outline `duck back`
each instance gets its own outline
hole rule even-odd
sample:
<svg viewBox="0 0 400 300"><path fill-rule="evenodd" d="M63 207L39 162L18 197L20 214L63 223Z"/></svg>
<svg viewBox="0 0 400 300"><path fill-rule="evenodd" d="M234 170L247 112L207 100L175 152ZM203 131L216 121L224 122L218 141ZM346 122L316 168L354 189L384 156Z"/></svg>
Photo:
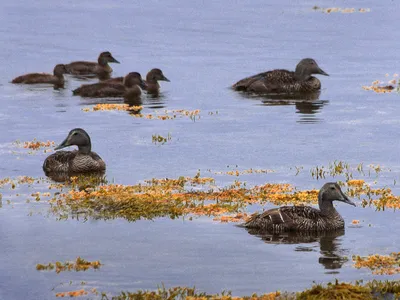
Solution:
<svg viewBox="0 0 400 300"><path fill-rule="evenodd" d="M259 214L254 214L243 226L247 228L251 228L262 229L268 231L280 232L291 231L326 231L344 228L344 221L338 213L334 213L331 215L323 215L320 210L307 206L284 206L279 208L269 210Z"/></svg>
<svg viewBox="0 0 400 300"><path fill-rule="evenodd" d="M287 70L275 70L257 74L243 79L234 84L232 88L237 91L243 91L259 93L281 93L304 92L309 92L319 90L321 86L319 79L315 77L311 76L308 80L304 80L304 81L296 79L295 73Z"/></svg>
<svg viewBox="0 0 400 300"><path fill-rule="evenodd" d="M30 74L22 75L13 79L12 82L13 83L34 84L46 83L49 84L61 84L65 81L63 79L59 78L56 76L50 74L40 73L32 73Z"/></svg>
<svg viewBox="0 0 400 300"><path fill-rule="evenodd" d="M86 75L97 74L110 73L114 70L108 65L102 66L95 62L80 61L76 61L65 65L68 74L79 75Z"/></svg>
<svg viewBox="0 0 400 300"><path fill-rule="evenodd" d="M126 87L121 83L117 83L104 81L99 83L94 84L84 85L74 90L73 89L73 94L85 97L101 98L102 97L122 97L126 91Z"/></svg>
<svg viewBox="0 0 400 300"><path fill-rule="evenodd" d="M61 172L81 173L90 172L97 172L104 171L106 167L104 162L97 153L93 152L86 154L79 153L78 149L73 151L58 151L51 155L46 158L43 165L43 169L46 173Z"/></svg>

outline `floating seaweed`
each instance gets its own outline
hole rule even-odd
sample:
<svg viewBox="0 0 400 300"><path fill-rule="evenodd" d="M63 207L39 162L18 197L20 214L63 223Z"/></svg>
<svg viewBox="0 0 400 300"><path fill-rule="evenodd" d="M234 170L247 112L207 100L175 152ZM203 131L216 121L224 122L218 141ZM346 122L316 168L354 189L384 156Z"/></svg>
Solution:
<svg viewBox="0 0 400 300"><path fill-rule="evenodd" d="M393 74L393 78L392 79L387 81L388 82L377 80L373 81L371 85L369 86L363 86L361 87L365 90L371 90L377 93L389 93L393 91L398 91L398 87L397 89L396 86L398 83L398 79L397 81L398 74ZM384 76L389 77L389 73Z"/></svg>
<svg viewBox="0 0 400 300"><path fill-rule="evenodd" d="M369 268L373 274L380 275L391 275L400 273L400 252L396 253L394 252L389 255L380 255L376 254L365 257L357 256L353 256L353 261L355 262L354 266L358 269L363 268Z"/></svg>
<svg viewBox="0 0 400 300"><path fill-rule="evenodd" d="M60 262L50 263L46 265L38 264L36 266L36 270L41 271L46 271L44 270L50 271L55 269L56 273L59 273L65 271L85 271L89 269L98 269L100 268L102 264L98 261L92 261L94 262L87 261L81 258L82 257L77 257L75 261L76 262L68 262L62 263Z"/></svg>
<svg viewBox="0 0 400 300"><path fill-rule="evenodd" d="M314 6L313 9L313 10L318 11L329 14L332 13L366 13L371 11L371 9L369 8L358 8L360 9L352 8L341 8L337 7L327 8L322 8L318 6Z"/></svg>

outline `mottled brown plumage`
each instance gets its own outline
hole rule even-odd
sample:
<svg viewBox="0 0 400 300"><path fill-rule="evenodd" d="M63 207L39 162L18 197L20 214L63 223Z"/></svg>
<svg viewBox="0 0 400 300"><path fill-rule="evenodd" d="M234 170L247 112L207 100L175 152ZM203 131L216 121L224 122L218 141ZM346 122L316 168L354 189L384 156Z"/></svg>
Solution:
<svg viewBox="0 0 400 300"><path fill-rule="evenodd" d="M107 63L119 63L112 55L109 51L100 53L98 58L98 62L78 61L69 63L65 65L68 74L79 75L94 75L105 76L113 71L111 67Z"/></svg>
<svg viewBox="0 0 400 300"><path fill-rule="evenodd" d="M286 231L325 231L336 230L344 228L344 221L334 207L332 202L336 200L356 206L341 190L337 183L326 183L321 189L318 196L320 210L306 206L285 206L269 210L260 214L256 213L242 226L248 228L263 229L269 231L277 232Z"/></svg>
<svg viewBox="0 0 400 300"><path fill-rule="evenodd" d="M76 128L69 132L67 137L55 150L61 149L73 145L78 146L78 150L70 151L58 151L45 159L43 166L44 173L60 173L64 172L71 173L77 173L100 172L105 170L106 166L104 162L97 153L91 151L91 141L89 136L84 129Z"/></svg>
<svg viewBox="0 0 400 300"><path fill-rule="evenodd" d="M164 76L163 72L159 69L158 68L154 68L147 73L146 78L146 82L147 86L146 90L148 94L157 95L159 94L160 85L159 85L158 81L165 81L170 82L170 80Z"/></svg>
<svg viewBox="0 0 400 300"><path fill-rule="evenodd" d="M263 93L297 93L317 91L321 88L321 84L318 78L311 76L313 74L321 74L326 76L330 76L322 70L313 59L308 58L300 61L296 67L295 72L279 69L261 73L243 79L234 84L232 88L237 91L244 91L262 94Z"/></svg>
<svg viewBox="0 0 400 300"><path fill-rule="evenodd" d="M84 97L100 98L103 97L124 97L125 95L130 97L135 96L141 96L141 88L145 88L146 85L141 76L139 72L131 72L124 77L123 82L119 82L121 83L106 80L95 84L83 85L73 91L73 95L78 95Z"/></svg>
<svg viewBox="0 0 400 300"><path fill-rule="evenodd" d="M53 71L54 75L43 73L33 73L22 75L13 79L11 83L24 84L50 84L62 86L64 83L64 79L63 74L67 73L65 66L66 65L59 64L57 65L56 65Z"/></svg>

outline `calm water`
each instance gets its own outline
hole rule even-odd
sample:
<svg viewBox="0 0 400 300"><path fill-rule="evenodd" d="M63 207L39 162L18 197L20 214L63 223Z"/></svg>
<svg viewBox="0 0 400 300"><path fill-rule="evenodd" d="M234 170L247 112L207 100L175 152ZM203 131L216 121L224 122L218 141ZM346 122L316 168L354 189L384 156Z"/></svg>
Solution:
<svg viewBox="0 0 400 300"><path fill-rule="evenodd" d="M389 169L378 178L378 186L390 185L396 195L400 189L392 180L399 181L400 167L398 157L399 95L395 93L381 95L362 90L361 86L399 71L398 31L396 27L400 8L397 2L362 1L362 7L371 9L370 13L328 14L313 11L312 7L321 3L313 1L242 1L235 4L229 1L191 3L183 1L110 2L106 1L29 1L1 2L0 35L3 60L0 69L1 108L0 113L0 168L2 177L25 175L36 177L43 176L41 165L46 156L41 150L33 155L24 154L12 144L17 140L28 141L35 139L61 142L71 128L83 127L91 134L93 148L107 162L107 178L121 184L133 184L145 179L195 175L199 168L204 176L211 176L207 170L226 171L237 165L240 170L251 168L273 169L276 173L240 176L250 185L272 182L289 182L301 189L319 188L325 181L311 179L310 168L342 159L355 167L358 163L379 164ZM160 219L130 223L123 220L78 222L74 220L60 222L47 214L47 203L27 204L20 199L8 205L9 190L2 190L4 204L0 209L0 299L52 299L56 292L77 289L81 280L88 283L84 288L92 287L115 294L122 290L153 289L162 282L167 286L194 286L209 293L230 290L236 295L282 290L296 291L310 286L313 281L372 279L369 271L353 269L351 259L352 254L388 253L399 250L397 229L400 224L396 211L376 212L371 208L354 207L338 204L338 208L348 225L354 219L362 220L360 228L347 225L346 231L335 236L307 237L298 240L288 237L278 242L246 233L244 229L202 218L193 221ZM132 71L139 71L143 75L152 68L159 67L172 82L162 84L163 97L155 100L144 97L145 113L153 113L156 108L201 110L201 118L195 122L187 118L163 121L134 118L125 112L103 112L85 113L81 109L99 102L72 97L72 90L83 82L69 77L66 89L57 91L50 88L17 86L8 83L13 78L26 72L50 72L56 63L67 63L74 60L95 60L100 52L108 49L122 64L113 66L115 76L122 76ZM316 100L305 103L243 96L229 89L230 85L243 77L274 68L294 69L298 61L305 57L314 57L330 77L320 76L323 88ZM99 260L105 265L98 271L56 273L35 271L36 263L73 260L78 256L91 260ZM172 135L172 140L161 147L152 143L152 134ZM360 8L360 1L335 1L334 6ZM220 175L215 178L221 187L237 178ZM294 166L303 166L303 171L295 177ZM262 208L254 206L251 211Z"/></svg>

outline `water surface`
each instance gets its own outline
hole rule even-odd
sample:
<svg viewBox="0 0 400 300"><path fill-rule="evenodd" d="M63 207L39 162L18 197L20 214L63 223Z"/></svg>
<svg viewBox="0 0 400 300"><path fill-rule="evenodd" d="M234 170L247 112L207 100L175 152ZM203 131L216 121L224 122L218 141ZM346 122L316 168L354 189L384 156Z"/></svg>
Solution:
<svg viewBox="0 0 400 300"><path fill-rule="evenodd" d="M33 2L21 0L1 3L0 36L4 61L0 66L0 88L2 95L2 107L0 111L0 166L2 177L26 176L43 177L41 166L47 154L40 151L33 155L24 154L12 144L16 141L49 140L60 143L71 128L82 127L91 135L93 148L107 162L107 179L122 184L134 184L144 179L195 175L199 168L204 176L214 175L206 170L219 171L254 168L273 169L274 173L240 176L250 186L270 182L288 182L301 189L320 188L326 180L315 181L308 171L313 167L340 160L356 165L378 164L391 169L380 174L378 186L390 185L396 195L400 190L393 180L399 181L400 167L398 157L399 98L397 92L383 95L364 90L360 87L399 71L396 28L400 7L394 2L384 3L368 0L362 2L363 7L372 9L369 13L325 14L311 10L316 1L257 1L193 3L178 1L137 3L130 1ZM4 189L0 218L0 299L53 299L55 292L76 289L80 281L88 282L86 286L115 294L122 290L153 289L162 282L167 286L193 286L210 293L231 290L235 296L278 290L300 290L310 286L313 281L372 279L371 272L352 268L351 256L398 251L398 236L394 231L400 224L396 211L375 212L373 208L353 207L339 204L338 209L347 222L345 233L334 237L320 237L294 243L267 243L261 238L231 224L219 224L203 216L192 221L161 219L131 223L123 220L79 222L75 220L59 221L47 213L47 203L27 204L20 198L8 205L9 191ZM67 63L74 60L95 60L100 52L109 50L121 64L112 66L116 77L132 71L146 72L155 67L161 68L171 83L161 82L163 95L160 99L143 98L145 113L153 113L158 109L201 109L201 118L194 122L187 117L164 121L135 118L124 112L83 112L82 108L91 106L100 100L82 100L70 91L84 82L69 77L64 90L10 85L11 79L26 72L50 72L56 63ZM248 96L233 92L229 86L243 77L274 68L294 69L298 60L311 56L331 77L320 76L323 88L317 98L306 101L284 101ZM55 273L35 271L36 263L73 260L78 256L91 260L99 260L105 265L99 271ZM152 144L152 134L168 135L173 138L163 146ZM224 186L233 182L235 177L218 174L217 185ZM335 1L334 6L360 8L359 1ZM362 220L362 227L351 227L352 219ZM302 166L303 170L296 177L295 166ZM254 205L251 212L262 208Z"/></svg>

